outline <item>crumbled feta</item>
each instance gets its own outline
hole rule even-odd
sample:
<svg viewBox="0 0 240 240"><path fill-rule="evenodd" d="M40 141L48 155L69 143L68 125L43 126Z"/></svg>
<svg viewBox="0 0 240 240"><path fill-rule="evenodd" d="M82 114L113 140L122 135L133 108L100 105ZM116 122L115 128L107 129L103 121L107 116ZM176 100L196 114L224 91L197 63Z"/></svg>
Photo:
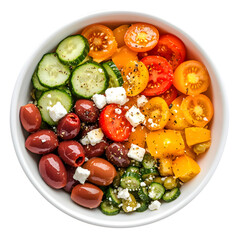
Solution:
<svg viewBox="0 0 240 240"><path fill-rule="evenodd" d="M154 192L152 191L150 191L148 195L152 200L155 196Z"/></svg>
<svg viewBox="0 0 240 240"><path fill-rule="evenodd" d="M81 139L80 140L80 141L82 145L86 145L90 144L90 142L87 134L86 136Z"/></svg>
<svg viewBox="0 0 240 240"><path fill-rule="evenodd" d="M129 206L126 207L127 212L130 212L134 210L133 207Z"/></svg>
<svg viewBox="0 0 240 240"><path fill-rule="evenodd" d="M127 200L130 196L129 191L128 193L128 189L120 189L117 196L119 198Z"/></svg>
<svg viewBox="0 0 240 240"><path fill-rule="evenodd" d="M74 179L78 181L82 184L84 184L86 180L90 174L90 171L81 167L77 167L77 168L73 176Z"/></svg>
<svg viewBox="0 0 240 240"><path fill-rule="evenodd" d="M148 206L149 210L153 211L154 210L158 210L160 208L161 204L159 201L155 200L156 201L152 201L150 205Z"/></svg>
<svg viewBox="0 0 240 240"><path fill-rule="evenodd" d="M156 127L158 125L152 121L154 120L150 118L148 119L148 123L152 124L149 126L153 127Z"/></svg>
<svg viewBox="0 0 240 240"><path fill-rule="evenodd" d="M94 146L102 141L102 140L104 136L103 132L102 132L101 128L97 128L99 129L95 129L87 133L87 136L89 140L91 145Z"/></svg>
<svg viewBox="0 0 240 240"><path fill-rule="evenodd" d="M121 114L122 112L123 111L119 108L116 108L115 111L116 114Z"/></svg>
<svg viewBox="0 0 240 240"><path fill-rule="evenodd" d="M140 162L142 161L145 153L145 149L138 146L139 145L131 144L131 146L127 155L128 155L128 157Z"/></svg>
<svg viewBox="0 0 240 240"><path fill-rule="evenodd" d="M130 123L133 127L135 127L139 125L139 124L144 122L145 118L145 117L137 107L133 106L126 112L125 116L126 118Z"/></svg>
<svg viewBox="0 0 240 240"><path fill-rule="evenodd" d="M66 110L60 102L58 102L53 106L48 108L50 118L55 122L59 121L59 120L67 114L67 111Z"/></svg>
<svg viewBox="0 0 240 240"><path fill-rule="evenodd" d="M94 94L92 98L94 102L97 107L97 108L101 109L107 104L106 99L107 98L103 95L99 94Z"/></svg>
<svg viewBox="0 0 240 240"><path fill-rule="evenodd" d="M121 104L119 105L124 105L128 100L127 98L125 89L122 87L117 87L113 88L109 88L105 91L106 99L106 100L108 104L112 103Z"/></svg>
<svg viewBox="0 0 240 240"><path fill-rule="evenodd" d="M141 95L141 96L137 98L137 106L139 107L143 107L148 101L148 99L143 95Z"/></svg>
<svg viewBox="0 0 240 240"><path fill-rule="evenodd" d="M139 203L137 203L136 209L141 207L141 204Z"/></svg>
<svg viewBox="0 0 240 240"><path fill-rule="evenodd" d="M140 185L141 187L145 187L146 185L146 183L145 182L141 182Z"/></svg>

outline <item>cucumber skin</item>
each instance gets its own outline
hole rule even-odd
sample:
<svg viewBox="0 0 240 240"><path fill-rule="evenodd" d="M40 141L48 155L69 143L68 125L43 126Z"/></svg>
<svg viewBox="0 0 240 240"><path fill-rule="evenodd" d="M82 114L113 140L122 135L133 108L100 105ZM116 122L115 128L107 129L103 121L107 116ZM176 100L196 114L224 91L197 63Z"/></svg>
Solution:
<svg viewBox="0 0 240 240"><path fill-rule="evenodd" d="M112 196L111 191L115 190L114 189L110 187L109 187L106 193L106 199L108 199L114 206L118 207L118 206L121 202L120 198L119 200L118 198L116 202L115 200Z"/></svg>
<svg viewBox="0 0 240 240"><path fill-rule="evenodd" d="M41 62L46 55L51 54L56 54L56 55L59 61L58 55L55 53L47 53L43 55L37 66L37 76L41 85L47 88L49 89L47 90L52 90L62 86L64 86L68 83L71 76L71 71L69 67L69 71L70 73L68 77L63 84L58 85L51 87L41 82L38 76L38 68Z"/></svg>
<svg viewBox="0 0 240 240"><path fill-rule="evenodd" d="M75 97L79 99L79 98L90 99L91 99L94 94L100 94L104 93L107 88L108 88L109 82L109 78L107 73L105 69L106 68L104 68L99 64L93 61L89 60L90 61L87 61L81 65L78 65L73 71L70 78L70 85L71 91ZM79 94L75 92L75 91L72 84L72 77L75 71L79 68L86 64L90 64L89 63L96 65L102 69L103 69L106 80L105 85L103 90L97 93L95 93L91 96L87 97Z"/></svg>
<svg viewBox="0 0 240 240"><path fill-rule="evenodd" d="M180 196L181 192L179 188L178 189L177 187L177 191L174 196L170 197L172 198L168 198L164 197L167 196L165 194L170 192L174 190L175 189L176 189L175 187L174 189L170 190L171 191L166 191L162 197L162 199L166 202L170 202L175 200Z"/></svg>
<svg viewBox="0 0 240 240"><path fill-rule="evenodd" d="M86 38L83 36L79 34L75 35L72 35L65 38L61 41L59 43L56 50L57 58L58 56L59 61L65 65L71 66L75 66L82 62L87 56L90 50L89 44ZM66 38L71 37L73 36L81 36L83 40L84 41L86 46L85 50L80 57L79 57L72 61L66 61L60 58L58 53L57 51L58 47Z"/></svg>
<svg viewBox="0 0 240 240"><path fill-rule="evenodd" d="M36 71L35 71L32 76L31 80L34 88L40 91L46 91L50 89L48 88L47 88L42 85L41 84L38 78L37 73ZM35 76L37 78L38 79L34 80ZM38 81L38 83L35 82Z"/></svg>
<svg viewBox="0 0 240 240"><path fill-rule="evenodd" d="M104 200L100 205L100 209L102 212L103 213L106 215L111 216L116 215L120 212L120 208L115 207L115 211L110 212L106 210L105 209L104 205L107 201L108 200Z"/></svg>

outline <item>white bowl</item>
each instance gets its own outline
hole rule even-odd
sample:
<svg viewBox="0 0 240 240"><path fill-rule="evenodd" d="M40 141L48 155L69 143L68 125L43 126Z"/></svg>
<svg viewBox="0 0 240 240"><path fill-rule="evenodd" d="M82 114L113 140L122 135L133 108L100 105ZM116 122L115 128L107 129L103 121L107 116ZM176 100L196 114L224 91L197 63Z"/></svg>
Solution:
<svg viewBox="0 0 240 240"><path fill-rule="evenodd" d="M11 130L13 142L17 156L24 171L31 182L46 199L59 209L75 218L85 222L102 226L115 227L132 227L150 223L164 218L172 214L183 207L193 199L203 188L207 183L214 172L220 160L226 140L228 128L228 113L225 94L222 83L206 53L201 48L194 40L181 30L162 20L156 17L140 13L132 12L109 12L94 14L80 19L60 29L40 45L24 67L17 80L12 98L11 109ZM19 119L19 110L21 106L27 104L30 99L31 82L30 80L36 66L43 54L50 51L64 38L93 23L105 23L112 26L127 23L132 23L135 22L147 22L156 26L163 32L171 33L179 37L186 45L188 54L188 58L193 58L202 62L208 69L211 79L211 86L208 93L212 98L214 106L214 116L211 127L212 133L212 146L203 157L198 160L202 172L181 188L181 194L179 198L171 203L163 204L159 210L155 211L146 211L142 213L123 214L119 214L115 216L107 216L101 213L98 209L90 210L79 206L70 200L70 195L63 191L50 188L42 179L39 174L37 165L38 157L28 152L25 148L25 144L26 135L21 126Z"/></svg>

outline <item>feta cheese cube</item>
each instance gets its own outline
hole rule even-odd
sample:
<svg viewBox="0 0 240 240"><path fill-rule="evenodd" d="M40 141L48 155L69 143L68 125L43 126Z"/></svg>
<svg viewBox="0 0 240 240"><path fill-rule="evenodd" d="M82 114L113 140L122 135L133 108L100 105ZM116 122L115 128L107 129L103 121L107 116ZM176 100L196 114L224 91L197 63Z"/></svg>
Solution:
<svg viewBox="0 0 240 240"><path fill-rule="evenodd" d="M142 161L145 153L145 149L138 146L139 145L131 144L131 146L127 155L128 155L128 157L140 162Z"/></svg>
<svg viewBox="0 0 240 240"><path fill-rule="evenodd" d="M99 94L94 94L92 98L94 102L97 107L97 108L101 109L107 104L106 99L107 98L103 95Z"/></svg>
<svg viewBox="0 0 240 240"><path fill-rule="evenodd" d="M147 96L142 95L141 96L137 98L137 106L139 107L143 107L148 101L149 100L145 97Z"/></svg>
<svg viewBox="0 0 240 240"><path fill-rule="evenodd" d="M90 174L90 171L81 167L77 167L77 168L73 176L74 179L78 181L82 184L84 184L86 180Z"/></svg>
<svg viewBox="0 0 240 240"><path fill-rule="evenodd" d="M91 145L94 146L102 141L102 140L104 136L103 132L102 132L101 128L97 128L99 129L95 129L87 133L87 136Z"/></svg>
<svg viewBox="0 0 240 240"><path fill-rule="evenodd" d="M134 127L138 126L139 124L144 122L145 121L145 117L141 112L136 106L132 106L126 113L125 115L126 119L130 122L130 124Z"/></svg>
<svg viewBox="0 0 240 240"><path fill-rule="evenodd" d="M129 191L128 193L128 189L124 189L120 188L120 189L117 196L119 198L127 200L130 196Z"/></svg>
<svg viewBox="0 0 240 240"><path fill-rule="evenodd" d="M80 140L80 141L82 145L86 145L90 144L90 142L88 136L87 135L81 139Z"/></svg>
<svg viewBox="0 0 240 240"><path fill-rule="evenodd" d="M113 103L123 105L128 101L128 98L127 98L125 89L122 87L115 87L113 88L109 88L105 91L106 99L106 100L108 104Z"/></svg>
<svg viewBox="0 0 240 240"><path fill-rule="evenodd" d="M161 204L159 201L155 200L156 201L152 201L150 205L148 206L149 210L153 211L154 210L158 210L160 208Z"/></svg>
<svg viewBox="0 0 240 240"><path fill-rule="evenodd" d="M58 102L53 106L48 108L50 118L55 122L59 121L59 120L67 114L67 111L66 110L60 102Z"/></svg>

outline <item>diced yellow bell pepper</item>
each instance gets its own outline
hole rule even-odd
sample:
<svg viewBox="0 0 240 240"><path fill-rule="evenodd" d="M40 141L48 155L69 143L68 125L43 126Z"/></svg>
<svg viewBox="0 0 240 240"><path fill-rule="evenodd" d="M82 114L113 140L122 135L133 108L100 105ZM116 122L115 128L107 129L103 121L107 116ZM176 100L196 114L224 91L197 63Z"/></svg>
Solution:
<svg viewBox="0 0 240 240"><path fill-rule="evenodd" d="M200 143L205 142L211 140L211 131L208 129L200 127L188 127L190 128L185 128L185 133L187 145L190 146Z"/></svg>
<svg viewBox="0 0 240 240"><path fill-rule="evenodd" d="M166 176L171 176L173 175L172 166L172 159L170 158L162 158L158 160L159 164L158 170L159 170L160 175L165 177Z"/></svg>

